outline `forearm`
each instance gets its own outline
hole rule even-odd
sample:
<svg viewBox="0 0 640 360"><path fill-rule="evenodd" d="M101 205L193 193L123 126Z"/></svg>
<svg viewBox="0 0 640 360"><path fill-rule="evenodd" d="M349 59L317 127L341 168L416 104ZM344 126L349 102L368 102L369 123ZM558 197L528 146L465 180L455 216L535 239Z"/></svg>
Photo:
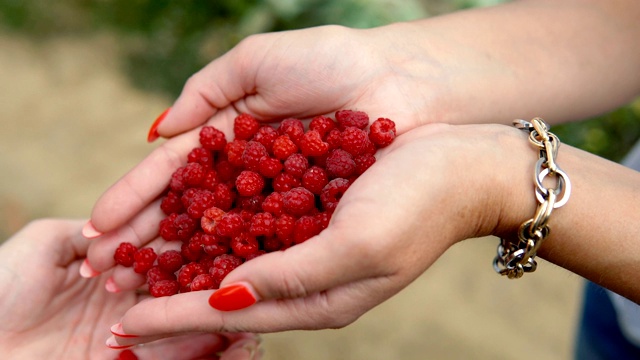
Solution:
<svg viewBox="0 0 640 360"><path fill-rule="evenodd" d="M631 0L623 1L584 1L522 0L495 7L469 10L409 23L391 25L391 33L403 33L394 37L396 43L387 51L391 63L423 82L423 89L417 89L413 95L424 97L423 122L465 123L469 121L509 123L514 117L529 118L541 116L554 123L580 119L596 115L627 103L640 93L640 25L640 2Z"/></svg>

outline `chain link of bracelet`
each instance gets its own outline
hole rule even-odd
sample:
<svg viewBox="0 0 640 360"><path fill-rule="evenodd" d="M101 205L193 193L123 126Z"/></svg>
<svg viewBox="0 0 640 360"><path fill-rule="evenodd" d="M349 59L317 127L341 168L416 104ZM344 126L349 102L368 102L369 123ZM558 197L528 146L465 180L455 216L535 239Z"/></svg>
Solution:
<svg viewBox="0 0 640 360"><path fill-rule="evenodd" d="M539 248L550 231L548 224L549 219L553 210L562 206L568 201L571 191L571 183L566 173L557 165L556 160L560 142L557 136L549 131L549 126L540 118L535 118L528 122L520 119L513 122L514 126L529 133L529 140L539 151L539 159L536 163L534 176L535 194L539 204L533 218L526 221L519 227L517 244L501 237L497 250L497 255L492 263L496 272L511 279L522 277L527 272L532 272L536 270L537 264L535 257ZM555 179L555 187L548 188L543 185L545 178Z"/></svg>

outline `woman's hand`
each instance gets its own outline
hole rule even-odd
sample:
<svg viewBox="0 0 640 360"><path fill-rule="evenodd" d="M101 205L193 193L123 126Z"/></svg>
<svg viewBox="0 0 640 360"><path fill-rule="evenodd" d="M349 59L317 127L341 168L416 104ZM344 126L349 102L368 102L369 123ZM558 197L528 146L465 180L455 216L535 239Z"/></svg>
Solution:
<svg viewBox="0 0 640 360"><path fill-rule="evenodd" d="M116 294L105 292L104 287L108 274L88 280L79 276L78 272L89 245L88 240L81 236L82 221L52 220L41 220L31 223L0 247L0 286L3 290L0 296L0 352L8 359L115 359L118 355L118 350L111 349L104 343L111 335L109 329L116 333L120 332L119 320L127 310L141 301L143 297L134 291L124 291ZM208 334L200 333L187 336L176 336L134 350L140 359L194 359L218 353L223 354L222 359L253 359L250 354L257 354L258 339L251 334ZM114 349L119 346L111 337L108 342Z"/></svg>

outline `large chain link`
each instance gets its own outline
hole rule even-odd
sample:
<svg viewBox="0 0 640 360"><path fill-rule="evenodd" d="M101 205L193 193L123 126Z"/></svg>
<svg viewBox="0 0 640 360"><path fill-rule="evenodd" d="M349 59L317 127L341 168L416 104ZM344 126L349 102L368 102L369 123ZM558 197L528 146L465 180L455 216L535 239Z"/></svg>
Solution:
<svg viewBox="0 0 640 360"><path fill-rule="evenodd" d="M536 270L537 264L535 257L538 249L549 234L550 230L547 224L553 210L562 206L568 201L571 191L571 183L566 173L557 165L556 160L560 142L557 136L549 132L549 126L540 118L534 118L529 122L522 120L514 120L514 126L529 133L529 140L539 151L539 159L536 163L534 181L536 187L535 194L539 204L533 218L526 221L519 227L517 244L502 237L497 248L497 255L494 260L493 264L495 271L502 275L506 275L510 279L522 277L527 272L532 272ZM555 187L549 188L545 187L543 183L546 178L555 179Z"/></svg>

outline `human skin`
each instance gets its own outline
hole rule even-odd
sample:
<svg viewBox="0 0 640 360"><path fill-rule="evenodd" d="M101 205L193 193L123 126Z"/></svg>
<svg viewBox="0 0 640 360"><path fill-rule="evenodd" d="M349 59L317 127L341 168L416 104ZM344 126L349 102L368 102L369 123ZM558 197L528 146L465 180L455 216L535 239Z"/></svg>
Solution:
<svg viewBox="0 0 640 360"><path fill-rule="evenodd" d="M640 3L632 1L520 1L491 8L470 10L435 18L366 30L348 29L336 26L251 36L188 80L185 89L156 130L160 136L171 138L107 191L95 205L90 223L99 235L88 252L92 267L103 272L114 266L110 256L120 240L142 245L154 240L161 215L154 201L165 188L171 172L183 163L187 152L197 145L197 127L207 122L230 134L232 119L240 112L250 112L265 122L293 116L304 119L346 108L366 110L373 118L380 116L395 119L400 135L392 146L378 154L378 162L348 190L329 227L317 237L284 252L269 254L238 267L222 284L245 284L259 301L247 309L225 313L212 310L210 319L195 315L207 310L210 292L180 294L170 301L193 304L193 314L160 323L139 322L145 314L166 310L168 300L154 300L131 309L122 322L128 332L159 334L202 326L210 330L272 331L344 326L406 286L433 263L453 242L488 234L513 237L520 223L532 217L536 206L531 179L536 155L523 134L506 126L450 126L434 123L465 124L508 123L515 118L541 116L553 124L591 116L624 104L640 92L640 80L632 76L640 66L639 26ZM569 146L562 146L558 161L575 185L569 203L553 213L551 233L538 255L639 302L638 280L632 276L639 268L631 254L637 253L638 229L629 217L638 212L638 174ZM136 282L114 274L115 281L122 289L137 286ZM407 251L386 252L391 244Z"/></svg>

